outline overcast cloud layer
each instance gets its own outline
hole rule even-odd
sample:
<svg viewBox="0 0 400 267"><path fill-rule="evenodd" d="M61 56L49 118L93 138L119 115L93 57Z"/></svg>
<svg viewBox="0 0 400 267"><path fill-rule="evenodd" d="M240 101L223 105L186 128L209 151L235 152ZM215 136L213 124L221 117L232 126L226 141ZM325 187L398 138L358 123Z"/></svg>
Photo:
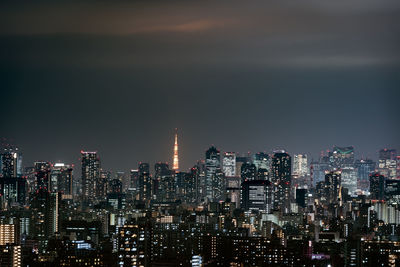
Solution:
<svg viewBox="0 0 400 267"><path fill-rule="evenodd" d="M223 151L252 152L285 148L291 153L305 152L314 157L333 145L354 145L359 156L375 158L377 150L383 147L399 148L400 50L400 1L351 1L128 1L55 3L51 2L0 2L0 58L1 120L0 136L12 139L22 148L27 166L35 160L63 161L78 164L80 149L98 150L105 169L124 170L137 167L137 161L172 161L173 128L179 127L181 161L184 169L191 167L212 143Z"/></svg>

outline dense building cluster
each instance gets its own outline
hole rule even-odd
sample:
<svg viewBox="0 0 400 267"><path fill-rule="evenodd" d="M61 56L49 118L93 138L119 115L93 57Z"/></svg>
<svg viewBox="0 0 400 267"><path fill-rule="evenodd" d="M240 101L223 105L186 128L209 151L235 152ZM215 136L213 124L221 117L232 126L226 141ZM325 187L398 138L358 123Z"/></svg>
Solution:
<svg viewBox="0 0 400 267"><path fill-rule="evenodd" d="M102 168L99 153L92 151L81 151L81 176L74 175L75 167L69 164L40 161L23 168L22 155L14 146L6 146L1 152L0 199L0 266L400 266L400 158L394 149L381 149L377 161L355 158L354 147L335 147L315 160L309 160L306 154L291 155L283 150L242 155L232 152L222 152L212 145L205 153L204 158L187 171L179 170L177 137L175 137L172 169L167 163L158 162L153 165L141 161L131 172L112 172Z"/></svg>

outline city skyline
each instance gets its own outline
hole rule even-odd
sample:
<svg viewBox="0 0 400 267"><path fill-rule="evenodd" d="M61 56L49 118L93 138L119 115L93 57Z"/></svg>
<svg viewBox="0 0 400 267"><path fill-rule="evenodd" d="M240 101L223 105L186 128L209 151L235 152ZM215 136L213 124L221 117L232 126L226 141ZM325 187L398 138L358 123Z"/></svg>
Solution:
<svg viewBox="0 0 400 267"><path fill-rule="evenodd" d="M132 157L139 159L130 165L123 166L122 162L118 167L110 166L110 162L105 162L108 158L107 154L98 149L81 149L73 155L63 155L62 151L56 157L50 158L51 157L44 158L36 157L27 153L18 145L3 138L2 145L9 145L17 147L23 157L23 167L33 166L34 162L43 161L50 162L54 164L59 163L64 163L79 166L81 160L79 157L75 160L67 160L75 157L84 151L95 151L100 157L102 165L106 169L114 172L123 171L127 172L131 169L135 169L140 162L147 162L153 164L160 162L168 163L172 169L173 167L173 158L175 146L169 148L169 151L162 153L170 155L161 159L144 160L137 156ZM333 152L333 147L346 147L342 145L333 145L319 151L308 152L300 151L290 151L283 146L262 150L248 151L233 151L229 149L226 150L215 144L211 144L203 150L204 151L210 147L215 146L224 153L234 153L238 156L249 156L261 152L271 154L279 150L283 150L291 154L304 154L309 158L309 162L317 161L321 155L325 155L329 152ZM376 161L379 157L379 151L383 149L391 149L400 150L393 146L389 146L377 148L377 150L366 153L368 156L359 152L356 146L352 146L355 148L355 156L359 159L370 159ZM182 161L187 164L183 167L178 168L181 170L189 170L198 160L204 160L204 156L202 151L198 151L199 157L192 161L185 160L185 155L179 154L179 165ZM173 140L176 140L176 129L174 129ZM180 144L180 150L183 148Z"/></svg>
<svg viewBox="0 0 400 267"><path fill-rule="evenodd" d="M0 266L27 267L67 266L116 267L312 266L317 267L366 266L400 266L400 86L400 0L295 1L275 0L201 0L92 1L3 0L0 6Z"/></svg>

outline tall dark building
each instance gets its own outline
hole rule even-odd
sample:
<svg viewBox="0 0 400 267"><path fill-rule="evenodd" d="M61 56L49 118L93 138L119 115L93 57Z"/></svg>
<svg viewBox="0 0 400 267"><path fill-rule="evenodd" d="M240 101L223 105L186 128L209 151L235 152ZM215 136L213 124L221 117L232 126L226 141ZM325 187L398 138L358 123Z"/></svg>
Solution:
<svg viewBox="0 0 400 267"><path fill-rule="evenodd" d="M97 154L97 152L93 152L81 151L82 175L82 194L84 199L89 202L93 202L97 197L97 185L100 178L100 160Z"/></svg>
<svg viewBox="0 0 400 267"><path fill-rule="evenodd" d="M212 146L206 152L205 158L206 176L205 183L206 197L212 201L218 199L220 190L219 189L223 186L222 175L220 159L220 151L216 147Z"/></svg>
<svg viewBox="0 0 400 267"><path fill-rule="evenodd" d="M257 178L257 169L256 165L248 162L241 165L241 178L242 182L246 181L250 181L258 179Z"/></svg>
<svg viewBox="0 0 400 267"><path fill-rule="evenodd" d="M369 179L370 181L370 193L371 199L378 200L384 200L385 194L384 196L385 190L385 177L382 175L378 173L375 173L371 174Z"/></svg>
<svg viewBox="0 0 400 267"><path fill-rule="evenodd" d="M139 179L139 171L137 169L133 169L131 170L130 171L130 189L135 190L137 191L138 189L139 181L138 183Z"/></svg>
<svg viewBox="0 0 400 267"><path fill-rule="evenodd" d="M175 196L175 182L174 173L175 171L169 169L169 167L168 163L159 162L155 164L155 174L153 182L155 185L153 188L157 201L170 201L174 200Z"/></svg>
<svg viewBox="0 0 400 267"><path fill-rule="evenodd" d="M50 181L51 167L50 163L46 162L35 162L34 164L35 168L36 182L36 190L41 190L50 191Z"/></svg>
<svg viewBox="0 0 400 267"><path fill-rule="evenodd" d="M307 189L303 188L296 188L296 203L297 203L299 207L306 208L307 204Z"/></svg>
<svg viewBox="0 0 400 267"><path fill-rule="evenodd" d="M145 202L145 203L149 203L152 197L152 185L151 181L149 164L147 163L139 163L139 169L138 167L139 175L139 199Z"/></svg>
<svg viewBox="0 0 400 267"><path fill-rule="evenodd" d="M269 213L271 211L273 202L273 190L272 185L269 181L261 180L247 180L242 183L241 190L241 207L245 210L260 210L265 211Z"/></svg>
<svg viewBox="0 0 400 267"><path fill-rule="evenodd" d="M51 168L50 181L50 191L53 192L59 192L63 194L63 195L67 195L72 196L73 192L73 169L70 165L66 165L63 163L57 163Z"/></svg>
<svg viewBox="0 0 400 267"><path fill-rule="evenodd" d="M26 192L26 180L25 178L17 177L16 178L12 177L3 177L5 178L0 178L0 209L4 209L3 210L7 209L14 203L18 203L22 205L25 204Z"/></svg>
<svg viewBox="0 0 400 267"><path fill-rule="evenodd" d="M291 156L284 151L280 151L275 153L272 159L271 172L271 177L274 188L274 208L280 210L285 213L290 212L290 199L291 193L290 195L291 185Z"/></svg>
<svg viewBox="0 0 400 267"><path fill-rule="evenodd" d="M6 177L20 177L22 174L22 157L21 153L17 150L19 149L11 146L9 146L3 150L0 155L1 176Z"/></svg>
<svg viewBox="0 0 400 267"><path fill-rule="evenodd" d="M332 204L337 203L340 192L341 186L341 172L339 171L330 171L325 173L325 188L324 193L326 200L328 204Z"/></svg>
<svg viewBox="0 0 400 267"><path fill-rule="evenodd" d="M50 237L59 231L59 210L61 198L59 193L50 193L48 190L40 189L35 193L31 202L31 206L33 213L34 223L32 227L32 233L35 239L39 240L39 249L42 253L42 251L46 250L48 241Z"/></svg>

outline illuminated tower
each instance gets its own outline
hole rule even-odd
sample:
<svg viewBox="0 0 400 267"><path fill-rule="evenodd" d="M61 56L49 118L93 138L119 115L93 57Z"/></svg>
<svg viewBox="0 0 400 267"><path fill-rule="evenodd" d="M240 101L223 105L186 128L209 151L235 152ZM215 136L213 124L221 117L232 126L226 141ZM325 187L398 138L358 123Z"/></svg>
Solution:
<svg viewBox="0 0 400 267"><path fill-rule="evenodd" d="M178 170L179 168L179 163L178 152L177 129L175 129L176 133L175 131L175 139L174 148L173 165L173 170Z"/></svg>

